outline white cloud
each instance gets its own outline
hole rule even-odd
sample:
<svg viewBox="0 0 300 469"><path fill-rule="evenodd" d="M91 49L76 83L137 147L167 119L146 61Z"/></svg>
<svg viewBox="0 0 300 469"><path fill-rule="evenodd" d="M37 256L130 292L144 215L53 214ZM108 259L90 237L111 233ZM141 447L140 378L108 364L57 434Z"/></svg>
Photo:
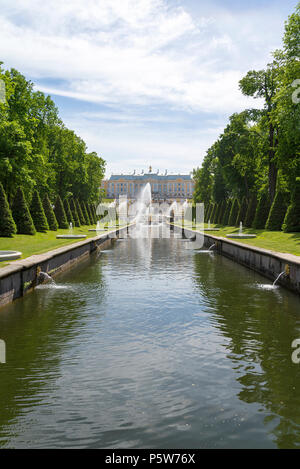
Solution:
<svg viewBox="0 0 300 469"><path fill-rule="evenodd" d="M68 122L86 139L90 149L94 146L99 153L105 148L105 159L117 160L117 146L121 155L128 144L127 157L132 146L158 160L174 165L174 154L178 160L177 165L182 165L182 148L188 148L189 157L184 161L192 166L196 166L205 149L219 135L219 124L213 129L209 126L202 130L203 119L198 128L188 133L184 142L178 137L181 123L175 136L172 129L162 137L161 132L152 130L152 134L140 134L140 122L147 123L148 106L162 106L169 114L171 123L173 110L195 113L195 120L200 112L222 114L225 127L225 116L253 105L253 101L242 96L238 88L238 82L248 69L264 66L272 49L279 46L283 27L283 21L280 12L266 10L262 8L256 11L228 11L210 2L201 2L205 7L198 10L188 9L185 2L162 0L35 0L16 0L12 3L5 0L0 0L0 56L6 66L13 66L32 78L41 90L53 94L99 104L104 104L120 110L128 133L120 133L118 141L108 142L106 135L112 136L111 126L106 126L107 134L101 136L95 126L93 134L90 120L83 116L75 121L67 115ZM124 110L134 105L141 110L126 120Z"/></svg>

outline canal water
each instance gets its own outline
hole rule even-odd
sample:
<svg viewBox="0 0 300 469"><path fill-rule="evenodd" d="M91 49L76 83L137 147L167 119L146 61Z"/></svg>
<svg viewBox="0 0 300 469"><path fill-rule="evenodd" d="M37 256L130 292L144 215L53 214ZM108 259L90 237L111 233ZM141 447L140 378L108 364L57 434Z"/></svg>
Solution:
<svg viewBox="0 0 300 469"><path fill-rule="evenodd" d="M193 251L185 240L173 239L117 240L111 249L92 257L78 267L58 277L56 286L50 285L40 287L33 293L0 310L0 338L6 342L6 364L0 364L0 447L5 448L292 448L300 448L300 365L292 362L292 342L300 336L300 298L279 287L273 290L263 288L270 282L257 274L216 254L206 254Z"/></svg>

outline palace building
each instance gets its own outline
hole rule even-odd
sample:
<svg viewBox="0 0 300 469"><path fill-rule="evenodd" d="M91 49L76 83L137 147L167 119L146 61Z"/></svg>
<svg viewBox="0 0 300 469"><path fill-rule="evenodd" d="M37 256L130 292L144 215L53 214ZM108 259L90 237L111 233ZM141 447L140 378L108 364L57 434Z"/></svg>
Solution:
<svg viewBox="0 0 300 469"><path fill-rule="evenodd" d="M153 173L150 165L148 173L135 174L136 172L130 175L113 175L107 180L102 181L102 187L106 192L106 197L112 199L127 195L127 199L135 199L148 182L151 186L152 195L154 200L183 199L192 199L194 188L194 182L191 175L172 174L168 174L167 171L163 174L158 173Z"/></svg>

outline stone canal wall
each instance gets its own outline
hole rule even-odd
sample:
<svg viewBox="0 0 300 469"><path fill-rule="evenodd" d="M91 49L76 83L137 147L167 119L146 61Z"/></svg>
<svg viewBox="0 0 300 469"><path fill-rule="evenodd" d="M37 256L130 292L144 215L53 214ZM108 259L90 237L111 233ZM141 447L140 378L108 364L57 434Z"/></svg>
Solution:
<svg viewBox="0 0 300 469"><path fill-rule="evenodd" d="M203 239L204 247L208 248L214 244L216 245L214 249L219 253L263 275L274 282L281 272L285 272L285 275L280 278L278 282L281 285L299 294L300 294L300 257L286 253L280 253L237 242L233 240L207 234L192 230L184 229L184 231L189 237L193 235L200 244ZM174 225L174 230L179 233L182 232L182 228Z"/></svg>
<svg viewBox="0 0 300 469"><path fill-rule="evenodd" d="M0 269L0 307L5 305L22 296L33 289L37 284L39 273L44 272L54 277L61 272L71 268L98 249L105 249L111 244L114 237L118 237L127 232L127 226L104 234L65 246L59 248L39 255L34 255L25 259L14 262Z"/></svg>

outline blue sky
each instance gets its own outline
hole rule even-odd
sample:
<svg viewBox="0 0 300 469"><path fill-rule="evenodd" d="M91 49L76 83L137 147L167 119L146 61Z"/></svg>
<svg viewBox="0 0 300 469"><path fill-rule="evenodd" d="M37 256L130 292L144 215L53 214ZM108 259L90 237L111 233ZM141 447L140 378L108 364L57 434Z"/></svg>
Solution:
<svg viewBox="0 0 300 469"><path fill-rule="evenodd" d="M187 173L200 164L207 149L217 138L225 126L230 115L247 107L260 106L259 102L242 96L238 88L238 81L251 69L262 69L271 59L271 52L281 46L285 19L294 11L297 1L267 0L84 0L12 1L0 0L0 58L6 67L15 67L36 83L36 88L50 94L59 108L63 121L86 141L89 151L95 151L107 161L107 174L145 169L151 164L154 170Z"/></svg>

